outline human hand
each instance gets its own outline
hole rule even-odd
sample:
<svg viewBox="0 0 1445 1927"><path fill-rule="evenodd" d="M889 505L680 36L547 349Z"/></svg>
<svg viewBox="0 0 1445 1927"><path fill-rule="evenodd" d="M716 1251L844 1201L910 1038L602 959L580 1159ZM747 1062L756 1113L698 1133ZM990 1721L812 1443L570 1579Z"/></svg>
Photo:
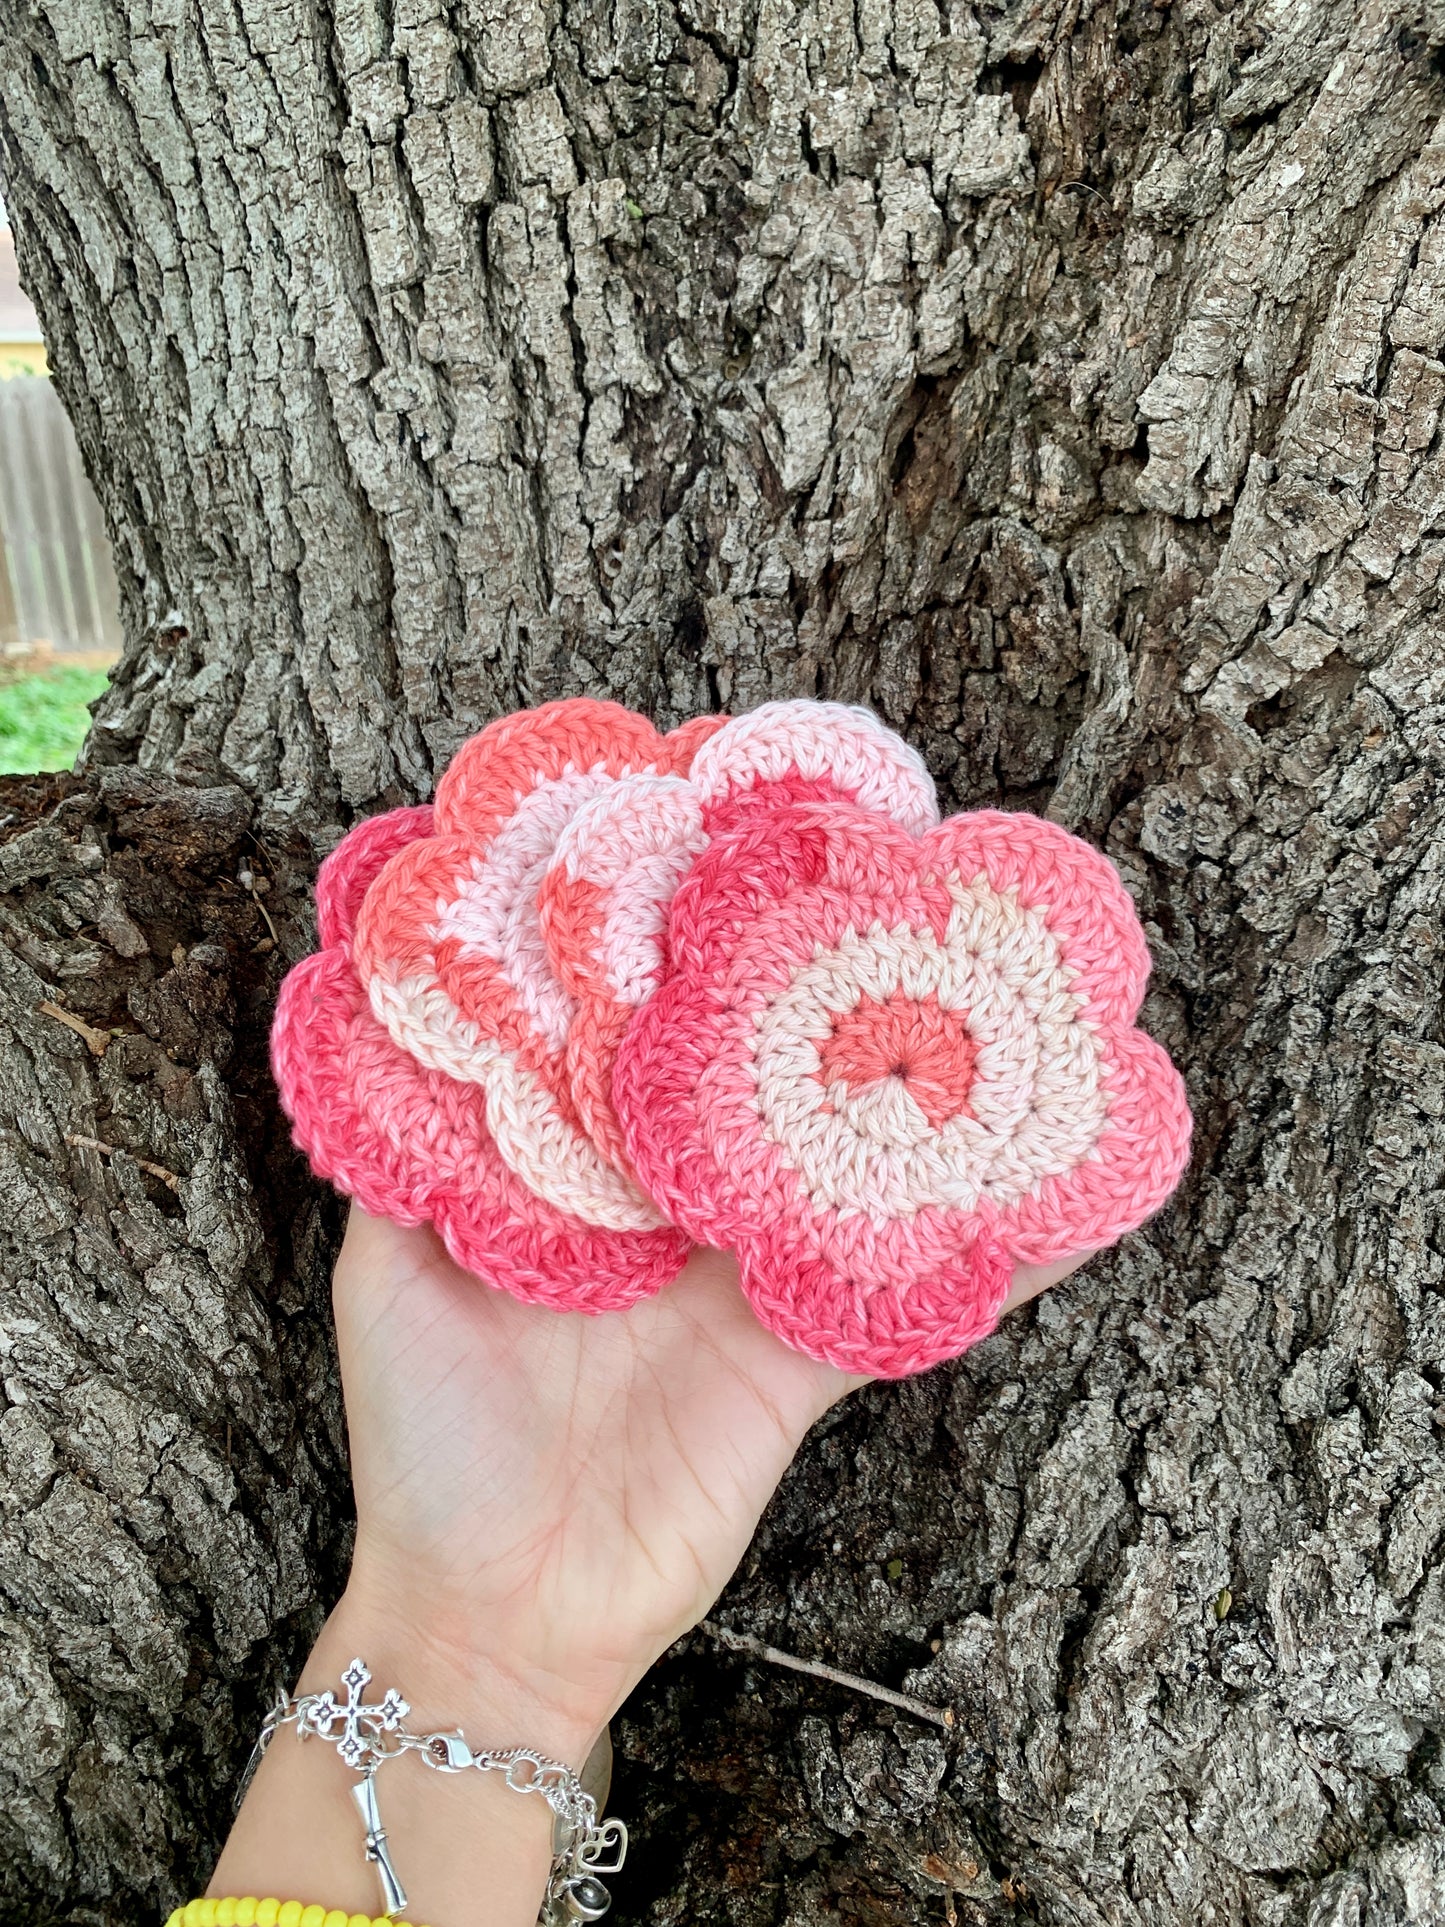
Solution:
<svg viewBox="0 0 1445 1927"><path fill-rule="evenodd" d="M434 1234L370 1218L354 1207L333 1287L358 1516L358 1540L346 1607L353 1621L405 1619L445 1669L481 1681L488 1705L508 1707L518 1732L579 1762L603 1724L657 1657L706 1613L746 1550L761 1513L812 1423L859 1381L788 1348L757 1321L738 1287L734 1261L718 1251L697 1251L674 1286L622 1313L593 1317L530 1306L483 1286L451 1261ZM1007 1306L1022 1303L1083 1261L1019 1269Z"/></svg>
<svg viewBox="0 0 1445 1927"><path fill-rule="evenodd" d="M590 1317L520 1304L456 1267L435 1236L353 1211L333 1285L359 1528L350 1579L301 1676L299 1692L333 1688L352 1656L368 1660L377 1686L405 1693L416 1733L462 1726L472 1747L532 1746L579 1769L602 1726L658 1655L706 1612L743 1554L762 1511L811 1423L858 1382L787 1348L752 1316L727 1255L699 1250L671 1289L622 1313ZM534 1921L550 1855L550 1815L488 1775L444 1775L388 1769L384 1790L387 1825L403 1866L415 1918L519 1927ZM373 1904L374 1890L344 1788L352 1778L328 1747L275 1744L268 1750L211 1881L211 1893L308 1895L349 1913ZM1074 1266L1019 1270L1008 1305L1021 1303Z"/></svg>

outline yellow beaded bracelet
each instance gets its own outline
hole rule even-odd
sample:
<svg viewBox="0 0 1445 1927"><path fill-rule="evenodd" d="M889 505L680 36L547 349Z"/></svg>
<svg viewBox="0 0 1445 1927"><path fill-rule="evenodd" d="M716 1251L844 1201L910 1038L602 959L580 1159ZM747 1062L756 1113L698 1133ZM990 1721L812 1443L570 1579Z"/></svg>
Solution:
<svg viewBox="0 0 1445 1927"><path fill-rule="evenodd" d="M411 1927L408 1922L347 1913L343 1910L268 1898L207 1897L194 1900L173 1912L166 1927Z"/></svg>

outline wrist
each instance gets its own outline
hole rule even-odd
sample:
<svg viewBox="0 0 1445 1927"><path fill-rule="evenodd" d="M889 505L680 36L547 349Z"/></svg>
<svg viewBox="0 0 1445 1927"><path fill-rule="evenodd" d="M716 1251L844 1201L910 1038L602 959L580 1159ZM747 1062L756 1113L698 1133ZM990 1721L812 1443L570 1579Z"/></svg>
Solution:
<svg viewBox="0 0 1445 1927"><path fill-rule="evenodd" d="M404 1589L359 1558L303 1672L299 1692L331 1688L353 1656L364 1658L379 1692L394 1686L408 1702L407 1728L416 1733L462 1729L473 1748L533 1747L579 1771L616 1705L601 1688L583 1690L485 1621L485 1615Z"/></svg>
<svg viewBox="0 0 1445 1927"><path fill-rule="evenodd" d="M335 1731L297 1746L300 1726L287 1726L267 1748L210 1884L211 1896L270 1894L351 1915L373 1916L386 1890L369 1861L385 1859L389 1875L404 1885L409 1919L461 1922L485 1917L491 1927L524 1927L534 1922L554 1849L553 1815L545 1799L515 1790L499 1772L436 1772L417 1754L401 1751L381 1763L374 1791L385 1844L373 1855L357 1805L358 1768L340 1752ZM342 1678L356 1657L371 1671L360 1698L375 1708L392 1689L405 1701L404 1727L416 1736L462 1732L474 1752L524 1745L577 1769L591 1746L590 1720L538 1700L476 1648L442 1646L422 1615L407 1612L355 1577L329 1618L292 1692L298 1698L328 1691L344 1705L355 1684ZM478 1915L478 1894L487 1894L486 1915Z"/></svg>

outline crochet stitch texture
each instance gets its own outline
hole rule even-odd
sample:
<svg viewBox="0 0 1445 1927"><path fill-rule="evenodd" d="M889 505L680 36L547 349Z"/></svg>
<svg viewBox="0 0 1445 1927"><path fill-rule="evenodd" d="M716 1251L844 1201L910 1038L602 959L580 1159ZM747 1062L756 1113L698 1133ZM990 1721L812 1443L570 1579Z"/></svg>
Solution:
<svg viewBox="0 0 1445 1927"><path fill-rule="evenodd" d="M317 1170L378 1215L435 1224L456 1259L494 1285L561 1309L616 1310L669 1283L695 1240L732 1248L757 1316L788 1343L850 1371L900 1376L956 1354L993 1329L1016 1262L1041 1262L1110 1244L1165 1201L1186 1161L1190 1122L1181 1082L1164 1052L1134 1027L1149 965L1140 925L1113 865L1083 842L1041 819L984 810L938 823L933 786L918 756L865 710L814 702L771 703L739 719L700 718L665 737L618 705L576 699L499 720L462 748L427 806L362 822L324 864L316 886L321 949L288 976L278 1008L272 1058L297 1139Z"/></svg>

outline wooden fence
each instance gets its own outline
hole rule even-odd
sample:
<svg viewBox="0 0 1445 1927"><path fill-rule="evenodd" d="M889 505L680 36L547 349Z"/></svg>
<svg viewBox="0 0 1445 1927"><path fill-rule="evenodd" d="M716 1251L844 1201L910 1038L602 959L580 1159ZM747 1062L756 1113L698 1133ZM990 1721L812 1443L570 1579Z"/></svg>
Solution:
<svg viewBox="0 0 1445 1927"><path fill-rule="evenodd" d="M58 652L101 651L118 656L121 646L115 576L99 506L84 473L70 423L48 378L18 375L0 382L0 649L13 653L49 646Z"/></svg>

